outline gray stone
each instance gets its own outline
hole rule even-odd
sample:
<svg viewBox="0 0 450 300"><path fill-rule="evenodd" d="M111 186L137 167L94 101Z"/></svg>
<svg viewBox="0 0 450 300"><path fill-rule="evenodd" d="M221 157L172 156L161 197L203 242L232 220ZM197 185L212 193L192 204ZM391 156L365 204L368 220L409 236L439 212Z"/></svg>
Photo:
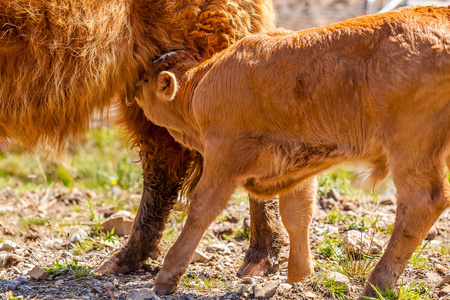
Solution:
<svg viewBox="0 0 450 300"><path fill-rule="evenodd" d="M325 275L325 276L328 280L332 280L338 285L347 285L350 283L350 279L346 276L338 272L330 272Z"/></svg>
<svg viewBox="0 0 450 300"><path fill-rule="evenodd" d="M136 290L131 290L127 296L126 300L146 300L150 299L154 300L158 300L160 299L152 290L148 289L134 289Z"/></svg>
<svg viewBox="0 0 450 300"><path fill-rule="evenodd" d="M441 282L442 281L442 277L438 274L435 272L426 272L427 283L428 282L433 284L437 284Z"/></svg>
<svg viewBox="0 0 450 300"><path fill-rule="evenodd" d="M264 299L273 296L277 289L280 284L279 282L273 281L268 281L258 284L254 285L253 288L254 297L257 299Z"/></svg>
<svg viewBox="0 0 450 300"><path fill-rule="evenodd" d="M284 291L292 289L292 285L287 283L284 283L280 284L280 285L278 289L280 291Z"/></svg>
<svg viewBox="0 0 450 300"><path fill-rule="evenodd" d="M198 250L196 250L193 257L191 261L191 263L202 262L206 262L210 260L211 258L211 257L203 253Z"/></svg>
<svg viewBox="0 0 450 300"><path fill-rule="evenodd" d="M253 284L254 282L254 280L250 277L246 277L242 278L242 283L247 284Z"/></svg>
<svg viewBox="0 0 450 300"><path fill-rule="evenodd" d="M84 240L88 237L88 235L86 231L81 229L71 235L70 240L71 243L80 242Z"/></svg>
<svg viewBox="0 0 450 300"><path fill-rule="evenodd" d="M106 288L113 288L116 286L111 282L105 282L107 283L103 283L103 287Z"/></svg>
<svg viewBox="0 0 450 300"><path fill-rule="evenodd" d="M360 255L362 253L369 255L377 254L381 252L383 247L383 243L377 239L374 238L365 233L354 230L345 232L342 236L344 245L347 251L356 255Z"/></svg>
<svg viewBox="0 0 450 300"><path fill-rule="evenodd" d="M227 246L227 245L222 244L218 243L216 244L208 245L207 250L211 252L215 252L225 254L223 253L228 253L230 252Z"/></svg>
<svg viewBox="0 0 450 300"><path fill-rule="evenodd" d="M447 274L441 282L436 285L436 288L439 288L444 285L448 283L450 283L450 273L448 276Z"/></svg>
<svg viewBox="0 0 450 300"><path fill-rule="evenodd" d="M107 219L101 223L104 232L112 232L113 228L114 230L114 234L120 236L127 235L130 233L134 219L133 215L130 212L123 210L112 215Z"/></svg>

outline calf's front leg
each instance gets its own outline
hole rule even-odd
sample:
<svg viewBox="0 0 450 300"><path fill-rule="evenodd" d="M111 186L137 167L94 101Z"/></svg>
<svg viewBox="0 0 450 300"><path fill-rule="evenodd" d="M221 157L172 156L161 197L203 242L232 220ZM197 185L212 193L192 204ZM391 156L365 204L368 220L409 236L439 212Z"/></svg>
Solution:
<svg viewBox="0 0 450 300"><path fill-rule="evenodd" d="M154 290L156 294L161 295L173 293L187 269L195 250L203 235L209 226L225 208L236 186L235 182L227 175L216 168L209 168L205 160L204 168L202 177L194 191L192 199L190 200L188 216L186 223L180 235L165 257L163 265L154 282L155 287Z"/></svg>

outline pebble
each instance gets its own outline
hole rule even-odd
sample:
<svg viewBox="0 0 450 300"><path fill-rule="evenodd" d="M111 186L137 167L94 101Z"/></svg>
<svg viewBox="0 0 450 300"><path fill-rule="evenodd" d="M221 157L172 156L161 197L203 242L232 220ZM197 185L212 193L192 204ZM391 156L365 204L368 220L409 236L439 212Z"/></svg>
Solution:
<svg viewBox="0 0 450 300"><path fill-rule="evenodd" d="M80 242L86 239L88 236L87 232L84 230L82 229L72 234L69 240L71 243Z"/></svg>
<svg viewBox="0 0 450 300"><path fill-rule="evenodd" d="M217 224L213 230L213 233L220 239L225 239L223 238L227 235L231 235L233 233L233 229L231 225L227 222L223 222L218 224Z"/></svg>
<svg viewBox="0 0 450 300"><path fill-rule="evenodd" d="M377 254L381 252L383 246L382 242L366 234L355 230L345 232L342 236L344 245L347 251L356 255L360 255L361 252L369 255Z"/></svg>
<svg viewBox="0 0 450 300"><path fill-rule="evenodd" d="M49 275L47 272L40 267L38 266L33 266L35 267L28 272L28 273L31 277L32 278L36 280L42 280L46 279Z"/></svg>
<svg viewBox="0 0 450 300"><path fill-rule="evenodd" d="M106 288L113 288L116 286L111 282L105 282L104 284L103 282L103 287Z"/></svg>
<svg viewBox="0 0 450 300"><path fill-rule="evenodd" d="M65 280L61 279L54 282L56 283L53 284L57 285L61 285L65 283Z"/></svg>
<svg viewBox="0 0 450 300"><path fill-rule="evenodd" d="M338 272L328 272L325 276L328 280L332 280L338 285L346 285L350 284L350 279L346 276Z"/></svg>
<svg viewBox="0 0 450 300"><path fill-rule="evenodd" d="M441 289L437 294L439 298L441 298L450 294L450 285L447 285Z"/></svg>
<svg viewBox="0 0 450 300"><path fill-rule="evenodd" d="M9 241L5 241L0 248L1 251L9 252L13 252L19 248L18 244L17 244L12 241L8 240Z"/></svg>
<svg viewBox="0 0 450 300"><path fill-rule="evenodd" d="M253 278L249 277L246 277L242 278L242 283L247 284L253 284L254 282Z"/></svg>
<svg viewBox="0 0 450 300"><path fill-rule="evenodd" d="M436 270L437 270L440 275L445 275L447 271L447 268L446 268L442 265L438 263L435 263L434 266Z"/></svg>
<svg viewBox="0 0 450 300"><path fill-rule="evenodd" d="M342 202L343 210L346 211L355 211L357 208L356 204L352 202L344 202L343 204Z"/></svg>
<svg viewBox="0 0 450 300"><path fill-rule="evenodd" d="M73 259L73 255L72 254L67 252L63 252L61 255L61 258L66 259Z"/></svg>
<svg viewBox="0 0 450 300"><path fill-rule="evenodd" d="M220 253L225 254L230 252L230 251L227 246L227 245L216 243L218 244L212 244L207 247L207 251Z"/></svg>
<svg viewBox="0 0 450 300"><path fill-rule="evenodd" d="M191 261L191 263L204 262L205 262L209 261L212 257L205 254L198 250L196 250L193 257Z"/></svg>
<svg viewBox="0 0 450 300"><path fill-rule="evenodd" d="M131 290L127 296L126 300L150 300L148 299L154 300L158 300L160 299L152 290L148 289L134 289L136 290Z"/></svg>
<svg viewBox="0 0 450 300"><path fill-rule="evenodd" d="M15 254L9 253L7 254L0 254L0 268L9 268L14 266L18 264L23 261L23 258L20 256Z"/></svg>
<svg viewBox="0 0 450 300"><path fill-rule="evenodd" d="M435 272L426 272L427 283L428 282L433 284L437 284L441 282L442 280L441 276Z"/></svg>
<svg viewBox="0 0 450 300"><path fill-rule="evenodd" d="M317 297L317 295L311 292L307 292L303 295L307 298L312 298L310 299L315 298Z"/></svg>
<svg viewBox="0 0 450 300"><path fill-rule="evenodd" d="M276 291L280 283L275 281L267 281L262 283L254 285L253 288L254 297L257 299L262 299L271 297Z"/></svg>
<svg viewBox="0 0 450 300"><path fill-rule="evenodd" d="M114 234L120 236L128 235L130 233L134 219L133 214L130 212L123 210L121 210L111 216L101 223L104 232L111 232L114 228Z"/></svg>
<svg viewBox="0 0 450 300"><path fill-rule="evenodd" d="M287 283L284 283L280 284L280 285L278 289L280 291L284 291L292 289L292 285Z"/></svg>
<svg viewBox="0 0 450 300"><path fill-rule="evenodd" d="M439 288L444 285L448 283L450 283L450 274L448 275L446 275L442 281L435 286L438 288Z"/></svg>

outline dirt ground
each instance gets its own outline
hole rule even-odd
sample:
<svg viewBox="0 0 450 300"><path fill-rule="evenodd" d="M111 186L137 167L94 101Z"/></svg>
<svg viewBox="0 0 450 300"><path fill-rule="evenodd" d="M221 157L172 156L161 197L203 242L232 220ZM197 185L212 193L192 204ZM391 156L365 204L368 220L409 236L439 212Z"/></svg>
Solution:
<svg viewBox="0 0 450 300"><path fill-rule="evenodd" d="M162 263L163 255L135 273L123 275L97 276L91 272L114 250L126 241L126 236L117 239L112 235L100 234L94 216L107 217L117 209L112 206L102 206L102 197L91 191L50 187L45 187L29 192L16 191L13 187L0 187L0 262L5 263L0 269L0 300L11 299L159 299L151 294L154 279ZM229 207L207 232L198 249L206 257L204 262L193 263L175 294L160 299L252 299L260 296L273 299L358 299L370 271L379 258L379 254L356 258L347 255L341 239L342 233L354 229L379 240L383 246L387 243L395 216L395 197L390 201L385 201L368 193L351 192L352 186L338 190L343 197L322 194L311 230L311 245L314 258L316 275L302 282L283 286L287 270L288 246L283 247L279 271L267 278L238 278L236 274L248 246L247 228L249 209L244 192L237 193ZM438 285L443 280L448 279L449 258L450 214L445 212L425 243L415 254L400 281L396 295L383 297L378 299L450 299L450 289L446 284ZM360 0L274 0L278 15L278 26L295 30L321 26L362 15L364 2ZM182 208L173 212L163 243L163 254L175 239L182 225ZM140 201L138 193L117 188L110 191L127 203L122 209L131 210ZM52 274L41 280L33 279L28 272L36 266L41 267ZM330 272L337 272L348 278L341 282L329 279ZM69 242L76 232L81 232L80 242ZM7 256L11 257L7 261L1 260ZM16 243L9 246L8 241Z"/></svg>

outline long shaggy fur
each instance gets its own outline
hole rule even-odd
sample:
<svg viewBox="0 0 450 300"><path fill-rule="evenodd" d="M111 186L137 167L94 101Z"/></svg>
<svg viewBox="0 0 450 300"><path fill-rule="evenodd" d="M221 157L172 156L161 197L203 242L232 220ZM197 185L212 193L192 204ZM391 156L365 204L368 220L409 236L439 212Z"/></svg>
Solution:
<svg viewBox="0 0 450 300"><path fill-rule="evenodd" d="M61 147L69 136L77 137L87 128L89 119L95 111L101 111L111 103L113 96L119 99L119 122L127 128L135 144L139 145L147 139L146 134L153 130L138 106L127 100L125 96L133 97L131 88L141 71L146 69L151 61L162 53L185 48L196 52L206 58L249 33L262 31L273 26L271 1L261 0L228 1L224 0L184 0L178 1L154 0L0 0L0 139L18 140L28 147L44 144Z"/></svg>

